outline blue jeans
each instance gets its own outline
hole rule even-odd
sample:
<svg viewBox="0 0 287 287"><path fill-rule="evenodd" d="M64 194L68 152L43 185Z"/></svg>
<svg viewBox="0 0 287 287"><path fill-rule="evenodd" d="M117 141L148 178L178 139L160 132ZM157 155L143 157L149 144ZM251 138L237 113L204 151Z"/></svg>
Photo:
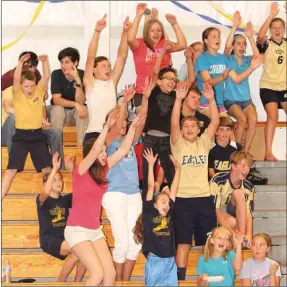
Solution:
<svg viewBox="0 0 287 287"><path fill-rule="evenodd" d="M61 169L64 169L64 161L63 150L62 137L62 133L59 129L52 127L48 129L43 129L42 131L47 137L47 143L51 150L52 155L54 155L57 151L60 153L61 157ZM10 154L12 143L13 137L15 133L15 115L13 114L9 114L9 115L5 121L1 131L1 135L2 139L1 146L4 146L8 148L8 153Z"/></svg>
<svg viewBox="0 0 287 287"><path fill-rule="evenodd" d="M162 167L169 187L171 186L174 177L175 171L174 166L172 162L169 157L171 154L170 140L170 136L162 137L155 136L147 134L144 137L143 143L144 145L144 149L149 148L153 150L154 155L158 154L158 158L160 161ZM146 197L148 185L148 164L145 158L143 156L143 176L142 195L142 199L146 201ZM156 163L154 166L154 175L156 168Z"/></svg>
<svg viewBox="0 0 287 287"><path fill-rule="evenodd" d="M145 286L178 286L177 269L177 268L174 257L165 258L161 258L155 255L151 254L149 254L145 265L145 270L144 274Z"/></svg>
<svg viewBox="0 0 287 287"><path fill-rule="evenodd" d="M225 100L224 103L225 108L229 111L232 105L236 105L240 107L243 110L249 106L249 105L253 105L254 107L254 105L252 101L253 100L239 101L235 101Z"/></svg>

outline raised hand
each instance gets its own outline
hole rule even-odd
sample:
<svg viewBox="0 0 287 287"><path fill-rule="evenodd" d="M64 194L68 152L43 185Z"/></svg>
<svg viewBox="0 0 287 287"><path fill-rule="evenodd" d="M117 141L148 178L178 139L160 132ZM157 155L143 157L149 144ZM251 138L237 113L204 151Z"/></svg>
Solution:
<svg viewBox="0 0 287 287"><path fill-rule="evenodd" d="M279 265L277 262L273 264L270 266L270 275L275 275L279 267Z"/></svg>
<svg viewBox="0 0 287 287"><path fill-rule="evenodd" d="M236 27L240 26L242 18L241 20L241 16L239 11L235 11L235 12L233 16L233 26Z"/></svg>
<svg viewBox="0 0 287 287"><path fill-rule="evenodd" d="M272 18L276 17L278 15L279 11L279 4L277 2L273 2L271 3L270 12L270 16L272 16Z"/></svg>
<svg viewBox="0 0 287 287"><path fill-rule="evenodd" d="M24 55L19 59L19 62L23 63L30 59L31 55L29 53Z"/></svg>
<svg viewBox="0 0 287 287"><path fill-rule="evenodd" d="M119 118L119 110L117 109L115 110L110 113L106 122L105 125L109 128L113 127L115 125Z"/></svg>
<svg viewBox="0 0 287 287"><path fill-rule="evenodd" d="M126 85L124 90L122 90L123 97L123 101L126 103L128 103L134 96L136 92L135 89L135 84L131 84L133 85Z"/></svg>
<svg viewBox="0 0 287 287"><path fill-rule="evenodd" d="M193 48L189 47L187 47L184 52L184 57L185 55L186 59L193 59L194 52Z"/></svg>
<svg viewBox="0 0 287 287"><path fill-rule="evenodd" d="M187 82L181 81L180 80L177 84L176 89L176 98L182 100L186 97L188 91Z"/></svg>
<svg viewBox="0 0 287 287"><path fill-rule="evenodd" d="M146 110L141 110L141 112L140 112L132 123L130 127L131 128L135 128L135 129L143 123L146 119L147 115Z"/></svg>
<svg viewBox="0 0 287 287"><path fill-rule="evenodd" d="M204 96L207 100L213 100L214 98L214 91L212 87L209 83L205 82L204 85L204 91L201 91Z"/></svg>
<svg viewBox="0 0 287 287"><path fill-rule="evenodd" d="M151 148L146 148L143 153L143 156L147 161L149 165L154 166L154 164L156 161L158 156L157 153L154 157L153 152Z"/></svg>
<svg viewBox="0 0 287 287"><path fill-rule="evenodd" d="M169 156L171 161L172 161L174 166L176 170L179 169L181 169L181 167L176 159L171 155Z"/></svg>
<svg viewBox="0 0 287 287"><path fill-rule="evenodd" d="M53 156L52 160L53 168L53 169L58 170L60 169L61 163L60 153L58 152L56 152Z"/></svg>
<svg viewBox="0 0 287 287"><path fill-rule="evenodd" d="M129 17L128 15L125 19L124 23L123 24L123 31L127 32L131 26L133 24L129 21Z"/></svg>
<svg viewBox="0 0 287 287"><path fill-rule="evenodd" d="M147 4L145 3L138 3L137 7L136 8L136 14L140 16L142 16L147 8Z"/></svg>
<svg viewBox="0 0 287 287"><path fill-rule="evenodd" d="M260 54L260 55L253 56L252 61L251 59L251 63L250 65L252 69L255 69L262 65L264 61L264 54Z"/></svg>
<svg viewBox="0 0 287 287"><path fill-rule="evenodd" d="M48 60L48 55L39 55L38 57L38 61L39 60L42 62L44 62Z"/></svg>
<svg viewBox="0 0 287 287"><path fill-rule="evenodd" d="M153 80L148 78L150 77L146 77L145 80L145 86L143 88L143 95L145 98L149 98L152 90L153 88L152 81Z"/></svg>
<svg viewBox="0 0 287 287"><path fill-rule="evenodd" d="M99 32L105 28L107 23L106 19L107 15L106 13L101 19L96 22L96 26L95 30Z"/></svg>
<svg viewBox="0 0 287 287"><path fill-rule="evenodd" d="M166 14L165 16L168 22L172 25L176 24L177 22L176 16L171 14Z"/></svg>
<svg viewBox="0 0 287 287"><path fill-rule="evenodd" d="M244 32L246 36L246 37L250 38L253 37L253 26L251 22L249 21L246 25L245 30L244 28Z"/></svg>
<svg viewBox="0 0 287 287"><path fill-rule="evenodd" d="M152 8L152 18L154 19L158 19L158 15L159 13L157 9L156 8Z"/></svg>

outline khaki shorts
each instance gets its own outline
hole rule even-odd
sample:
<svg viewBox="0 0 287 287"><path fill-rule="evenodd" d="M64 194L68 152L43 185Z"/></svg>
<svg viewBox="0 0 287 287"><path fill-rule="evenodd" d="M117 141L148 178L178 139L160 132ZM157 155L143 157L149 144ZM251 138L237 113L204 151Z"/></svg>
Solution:
<svg viewBox="0 0 287 287"><path fill-rule="evenodd" d="M71 248L77 244L82 242L89 241L93 242L102 238L106 239L106 238L102 230L104 226L101 226L97 229L89 229L79 226L66 226L64 233L65 240L68 242L70 248Z"/></svg>

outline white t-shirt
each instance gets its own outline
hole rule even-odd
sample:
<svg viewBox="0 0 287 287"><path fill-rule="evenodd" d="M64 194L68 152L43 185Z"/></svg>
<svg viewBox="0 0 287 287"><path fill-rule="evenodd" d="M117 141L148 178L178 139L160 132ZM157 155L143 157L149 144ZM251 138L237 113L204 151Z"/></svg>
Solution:
<svg viewBox="0 0 287 287"><path fill-rule="evenodd" d="M270 286L270 267L277 262L267 257L266 257L265 261L261 263L256 263L253 258L249 258L249 259L244 261L243 264L240 274L238 278L241 279L249 279L251 282L251 286ZM283 277L282 276L280 265L275 275L279 277Z"/></svg>

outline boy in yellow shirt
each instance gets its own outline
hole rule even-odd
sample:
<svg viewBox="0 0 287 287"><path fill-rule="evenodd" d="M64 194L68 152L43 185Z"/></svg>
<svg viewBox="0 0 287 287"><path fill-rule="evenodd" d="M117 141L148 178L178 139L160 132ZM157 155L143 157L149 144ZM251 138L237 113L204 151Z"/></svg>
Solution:
<svg viewBox="0 0 287 287"><path fill-rule="evenodd" d="M20 59L14 73L13 90L13 99L15 110L15 123L16 131L13 140L8 164L2 183L2 200L7 193L13 180L13 179L17 172L23 170L25 162L28 152L30 152L33 163L37 171L47 172L52 166L51 156L48 149L46 141L46 136L41 132L43 116L43 100L47 89L50 76L50 71L48 59L46 55L39 56L39 60L42 62L43 68L43 76L36 87L36 78L34 73L30 71L26 71L22 72L24 62L30 58L30 54L25 54Z"/></svg>

